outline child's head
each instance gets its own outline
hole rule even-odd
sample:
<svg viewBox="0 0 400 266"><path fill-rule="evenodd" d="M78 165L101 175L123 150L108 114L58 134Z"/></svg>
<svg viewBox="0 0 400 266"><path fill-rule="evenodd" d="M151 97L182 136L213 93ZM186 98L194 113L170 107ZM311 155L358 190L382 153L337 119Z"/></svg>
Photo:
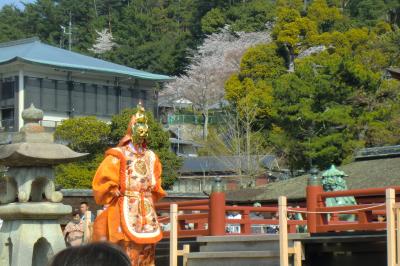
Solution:
<svg viewBox="0 0 400 266"><path fill-rule="evenodd" d="M79 210L74 210L72 213L72 217L73 221L78 222L80 221L80 214Z"/></svg>

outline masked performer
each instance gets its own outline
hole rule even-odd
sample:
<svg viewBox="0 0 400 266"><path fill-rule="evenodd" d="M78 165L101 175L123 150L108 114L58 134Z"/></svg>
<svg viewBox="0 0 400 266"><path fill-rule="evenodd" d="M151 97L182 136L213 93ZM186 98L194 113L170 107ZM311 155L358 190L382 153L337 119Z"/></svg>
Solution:
<svg viewBox="0 0 400 266"><path fill-rule="evenodd" d="M131 118L126 135L120 141L117 147L107 151L106 156L96 172L92 185L96 203L102 205L108 205L107 209L98 216L94 223L93 230L93 241L108 241L118 244L123 248L130 258L133 266L142 266L154 265L155 255L155 245L162 237L161 231L154 206L155 202L166 195L161 186L161 164L155 153L146 147L146 140L148 133L147 119L143 107L139 104L137 113Z"/></svg>

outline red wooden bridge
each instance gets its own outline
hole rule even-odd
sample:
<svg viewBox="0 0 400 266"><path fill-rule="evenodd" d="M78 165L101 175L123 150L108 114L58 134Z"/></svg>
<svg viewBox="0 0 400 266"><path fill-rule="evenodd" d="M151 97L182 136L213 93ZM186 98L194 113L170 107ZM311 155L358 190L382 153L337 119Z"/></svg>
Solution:
<svg viewBox="0 0 400 266"><path fill-rule="evenodd" d="M293 213L300 213L303 220L288 220L288 233L296 233L297 226L307 226L309 234L315 234L329 232L354 231L374 231L386 229L385 190L389 187L352 190L329 192L324 192L321 185L309 185L307 189L306 208L288 208L288 214ZM226 205L225 196L225 192L212 192L209 199L171 202L164 202L156 204L157 212L167 214L170 209L170 204L175 203L178 205L178 238L202 236L219 236L228 234L226 228L228 224L240 225L240 233L228 233L233 234L249 235L252 234L252 226L257 225L279 225L279 220L275 218L261 219L251 219L251 213L261 213L266 217L273 217L278 211L278 206L261 207L245 206L230 206ZM345 196L352 196L357 200L357 205L329 207L325 206L325 199ZM340 220L340 214L351 214L355 216L355 221L346 221ZM227 214L233 211L241 214L241 219L229 219ZM160 215L159 219L161 223L165 224L169 223L169 214L165 215ZM390 188L395 189L397 197L400 197L400 186ZM169 232L165 230L164 237L169 238Z"/></svg>
<svg viewBox="0 0 400 266"><path fill-rule="evenodd" d="M310 182L306 189L306 207L293 207L287 206L286 197L281 196L276 206L259 207L247 206L227 206L225 198L225 193L219 189L215 189L211 194L209 199L159 203L155 206L160 214L159 219L160 223L166 224L171 223L171 231L164 230L164 238L169 238L169 252L170 266L178 265L178 255L183 256L183 265L203 265L214 258L224 265L241 265L245 264L264 265L268 260L273 264L273 258L279 258L279 265L284 266L289 265L290 258L293 254L293 265L301 266L304 259L313 265L319 265L323 262L314 255L322 250L326 253L333 252L340 247L349 247L344 251L353 250L356 246L364 252L361 257L365 258L367 254L374 254L371 249L378 252L379 259L373 258L365 265L375 265L387 259L387 265L393 266L400 265L400 204L396 203L400 197L400 186L328 192L324 192L322 186L318 183ZM261 241L273 241L273 237L262 232L254 231L255 227L265 225L270 227L279 226L279 256L274 253L277 249L271 246L271 250L247 250L244 245L239 252L234 249L242 244L253 241L250 247L257 247L256 238L261 236ZM326 199L353 196L357 203L356 205L331 207L325 205ZM208 242L200 247L200 252L191 253L189 245L183 246L183 250L178 250L178 239L193 238L197 238L197 243ZM333 265L353 265L360 262L359 257L356 252L351 263L345 264L338 263ZM305 237L298 234L299 228L306 229L307 233ZM330 243L338 244L330 251L324 249ZM382 258L382 246L386 246L387 258ZM231 225L240 229L233 232L226 232ZM238 219L232 219L231 212L241 213L233 217ZM308 255L304 255L304 246L309 250ZM382 234L386 236L386 241L382 242ZM249 257L245 260L237 254ZM345 215L353 219L343 219ZM218 246L217 241L224 243ZM297 216L297 219L287 218ZM357 237L357 232L363 232ZM315 243L320 240L321 244ZM353 235L349 237L348 232Z"/></svg>

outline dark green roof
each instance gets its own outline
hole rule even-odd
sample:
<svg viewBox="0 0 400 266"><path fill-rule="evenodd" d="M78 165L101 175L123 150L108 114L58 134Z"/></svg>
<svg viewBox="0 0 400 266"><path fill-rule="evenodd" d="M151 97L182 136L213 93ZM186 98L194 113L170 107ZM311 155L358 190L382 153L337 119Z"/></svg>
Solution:
<svg viewBox="0 0 400 266"><path fill-rule="evenodd" d="M169 76L151 73L124 66L66 50L42 43L38 38L31 38L29 39L19 40L0 44L0 64L5 64L17 61L54 67L64 69L102 73L117 76L127 76L142 79L157 81L164 81L173 80Z"/></svg>
<svg viewBox="0 0 400 266"><path fill-rule="evenodd" d="M361 161L357 161L337 168L343 171L349 176L345 178L349 189L359 189L376 187L395 186L400 186L400 157L395 158L389 158ZM279 196L283 195L293 200L301 199L305 199L306 195L306 190L308 175L301 176L282 181L271 183L263 187L227 192L227 199L233 201L268 201L277 200Z"/></svg>

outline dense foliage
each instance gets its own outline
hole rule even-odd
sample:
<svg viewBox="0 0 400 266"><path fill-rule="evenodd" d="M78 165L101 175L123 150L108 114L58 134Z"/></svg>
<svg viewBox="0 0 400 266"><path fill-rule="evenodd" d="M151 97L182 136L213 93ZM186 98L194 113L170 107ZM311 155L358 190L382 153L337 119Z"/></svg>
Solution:
<svg viewBox="0 0 400 266"><path fill-rule="evenodd" d="M258 32L271 28L272 42L251 47L243 56L238 72L231 75L225 83L225 96L244 124L239 126L250 136L249 127L258 137L261 131L267 143L285 159L291 168L308 168L312 165L323 167L331 163L339 164L350 160L357 148L400 143L400 85L398 81L388 79L385 69L390 66L400 66L400 2L396 0L214 0L207 1L191 0L104 0L38 0L21 10L11 6L5 6L0 11L0 42L34 36L38 36L42 41L58 46L68 48L68 38L59 25L67 26L71 16L72 24L72 49L87 54L136 68L173 75L190 74L189 60L198 53L194 52L207 35L220 33L228 23L232 32ZM99 150L109 143L101 142L104 131L100 130L98 134L87 139L83 136L63 136L70 144L82 151ZM171 177L167 184L176 176L176 159L162 144L167 137L160 133L152 146L165 162L166 176ZM71 166L70 170L76 180L65 178L73 186L78 183L78 175L91 175L95 168L84 163L98 163L100 152L93 152L93 156L83 163ZM128 113L123 113L120 118L114 118L110 137L114 142L123 134ZM111 47L100 53L95 53L93 49L98 43L98 32L108 33L110 42L104 47ZM70 125L70 134L90 133Z"/></svg>
<svg viewBox="0 0 400 266"><path fill-rule="evenodd" d="M58 141L66 142L68 146L76 151L84 153L90 153L88 157L78 162L71 163L58 166L56 170L56 183L66 188L91 188L91 182L97 168L104 157L104 152L108 147L117 145L118 141L125 133L131 116L136 113L136 109L127 109L120 114L113 116L111 126L93 117L86 117L74 118L64 121L62 125L58 126L54 135ZM147 113L149 128L150 130L148 146L158 155L163 165L163 187L169 188L177 176L177 172L181 165L180 159L173 153L170 150L169 134L163 130L160 124L156 122L150 113Z"/></svg>
<svg viewBox="0 0 400 266"><path fill-rule="evenodd" d="M190 53L201 41L204 35L215 31L226 23L232 23L236 29L258 30L267 21L272 19L272 1L252 1L232 0L228 1L214 0L207 1L189 0L170 1L154 0L38 0L33 3L26 4L23 11L12 6L4 6L0 11L0 42L34 36L38 36L42 41L68 49L68 35L64 33L60 25L68 28L70 17L72 22L72 49L79 52L94 55L90 50L96 42L97 32L107 29L112 35L116 45L112 50L96 56L139 69L174 75L183 72L188 62L187 58ZM220 17L219 13L226 13L226 16Z"/></svg>
<svg viewBox="0 0 400 266"><path fill-rule="evenodd" d="M331 163L339 164L350 160L356 148L400 143L400 82L387 78L386 69L391 66L400 65L399 50L400 32L396 26L397 20L383 21L385 13L369 13L369 21L364 21L366 14L365 6L369 3L368 10L374 9L373 1L347 1L351 12L343 12L333 4L329 5L325 0L315 0L304 9L303 5L290 5L293 1L282 1L278 7L276 23L273 30L274 42L249 49L242 59L240 72L233 75L226 83L226 98L239 109L255 103L260 107L259 123L254 123L253 128L259 130L261 125L268 140L277 153L285 158L291 169L308 168L314 165L325 167ZM259 90L270 95L246 102L250 94L262 95ZM400 5L390 11L397 12ZM382 5L388 2L380 1ZM359 11L353 11L356 6ZM339 1L338 6L344 1ZM353 16L349 18L347 13Z"/></svg>
<svg viewBox="0 0 400 266"><path fill-rule="evenodd" d="M100 153L104 151L108 145L108 141L110 133L110 127L104 122L97 119L93 116L88 117L80 117L69 119L64 121L61 126L57 127L54 136L56 140L67 142L70 148L78 152L85 152L93 154Z"/></svg>
<svg viewBox="0 0 400 266"><path fill-rule="evenodd" d="M185 70L191 49L195 49L205 35L219 31L223 26L229 24L233 31L264 31L266 24L276 21L281 25L275 28L280 29L281 33L277 40L291 45L295 44L304 34L309 35L318 28L325 31L332 28L341 29L357 26L372 26L384 18L391 24L400 24L400 3L396 0L327 0L328 7L335 7L327 10L325 1L281 0L231 0L227 1L215 0L202 1L194 0L175 0L171 1L153 0L37 0L32 3L26 4L23 10L7 4L0 11L0 42L34 36L38 36L42 41L68 49L68 36L59 25L67 27L71 16L72 24L72 50L94 55L90 50L96 42L97 32L107 29L112 35L116 44L112 50L97 56L140 69L173 75L180 74ZM276 7L283 5L293 8L277 14ZM306 7L307 16L299 16L304 13ZM308 21L315 20L316 26ZM286 26L281 23L290 20Z"/></svg>
<svg viewBox="0 0 400 266"><path fill-rule="evenodd" d="M57 127L54 136L56 141L67 144L72 150L83 153L89 153L87 157L77 162L60 165L56 167L56 183L64 188L91 188L91 183L95 172L98 166L102 162L104 152L109 145L110 126L94 117L79 117L64 121L63 124Z"/></svg>

